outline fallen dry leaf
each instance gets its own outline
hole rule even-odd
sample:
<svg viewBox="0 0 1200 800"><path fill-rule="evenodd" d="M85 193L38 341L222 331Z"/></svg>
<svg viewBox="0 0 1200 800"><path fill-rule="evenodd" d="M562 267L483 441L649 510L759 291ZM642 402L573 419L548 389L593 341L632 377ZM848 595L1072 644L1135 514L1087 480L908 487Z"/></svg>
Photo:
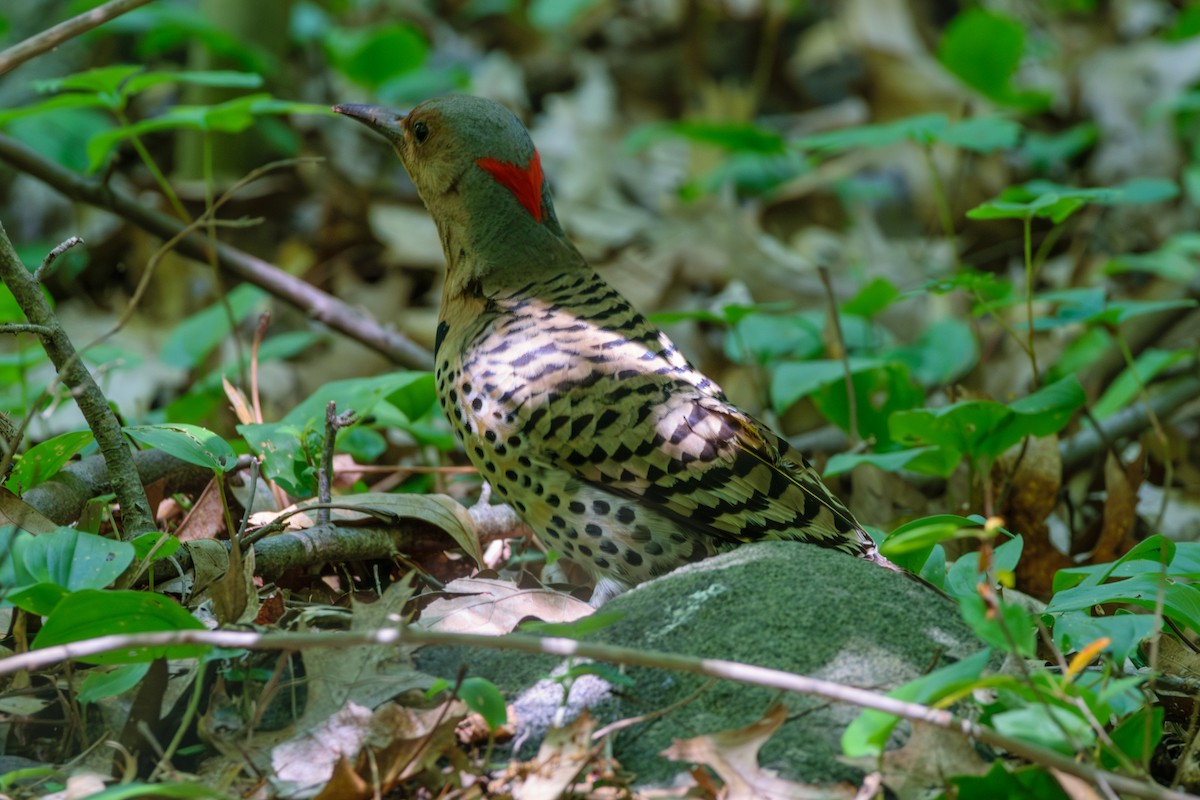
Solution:
<svg viewBox="0 0 1200 800"><path fill-rule="evenodd" d="M501 635L510 632L525 618L533 617L546 622L570 622L593 613L593 609L584 602L562 593L544 589L523 589L510 582L494 579L466 578L452 581L443 588L442 593L454 596L435 599L423 612L418 624L427 629L445 632L465 632Z"/></svg>
<svg viewBox="0 0 1200 800"><path fill-rule="evenodd" d="M676 741L661 754L670 760L696 763L710 767L724 783L724 797L742 800L847 800L856 797L856 789L848 784L817 785L800 783L779 778L774 771L761 768L758 763L758 751L786 719L787 708L780 704L769 709L761 719L743 728Z"/></svg>
<svg viewBox="0 0 1200 800"><path fill-rule="evenodd" d="M554 800L565 795L567 790L596 754L596 747L590 739L596 724L589 714L585 711L564 727L550 729L541 745L537 757L526 766L530 771L524 781L512 787L513 796L521 800Z"/></svg>

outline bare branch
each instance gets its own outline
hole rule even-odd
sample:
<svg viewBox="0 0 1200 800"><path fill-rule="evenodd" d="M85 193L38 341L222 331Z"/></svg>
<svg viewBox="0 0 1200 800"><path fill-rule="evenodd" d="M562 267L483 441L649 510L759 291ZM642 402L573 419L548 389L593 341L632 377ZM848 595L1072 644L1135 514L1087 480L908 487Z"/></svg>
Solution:
<svg viewBox="0 0 1200 800"><path fill-rule="evenodd" d="M305 648L373 645L394 646L398 644L475 647L596 660L611 663L679 671L818 697L833 702L848 704L939 727L1051 769L1073 775L1095 784L1106 784L1121 794L1153 800L1196 800L1194 795L1176 791L1152 782L1103 770L1049 749L1011 737L947 711L897 699L873 691L744 663L579 641L566 638L541 638L525 634L497 636L433 631L399 627L374 630L261 634L241 631L183 631L130 635L113 635L26 652L0 660L0 675L48 667L61 662L129 648L200 644L236 649L297 651Z"/></svg>
<svg viewBox="0 0 1200 800"><path fill-rule="evenodd" d="M7 73L22 63L90 30L114 18L146 4L152 0L111 0L106 3L56 25L0 52L0 75Z"/></svg>

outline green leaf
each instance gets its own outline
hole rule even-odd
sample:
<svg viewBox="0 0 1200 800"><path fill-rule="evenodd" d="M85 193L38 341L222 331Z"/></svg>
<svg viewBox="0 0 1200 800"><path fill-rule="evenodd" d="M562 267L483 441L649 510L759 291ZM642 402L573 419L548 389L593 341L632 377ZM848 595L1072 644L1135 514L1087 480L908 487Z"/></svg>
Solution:
<svg viewBox="0 0 1200 800"><path fill-rule="evenodd" d="M928 704L961 691L977 682L990 661L991 653L985 649L958 662L948 665L908 683L888 693L891 698L917 703ZM841 741L843 752L848 758L875 757L882 753L892 732L899 720L896 716L869 709L861 712L844 731Z"/></svg>
<svg viewBox="0 0 1200 800"><path fill-rule="evenodd" d="M11 491L18 495L23 495L26 491L56 475L72 457L93 442L94 438L90 430L84 430L61 434L34 446L21 456L5 485Z"/></svg>
<svg viewBox="0 0 1200 800"><path fill-rule="evenodd" d="M1163 721L1165 710L1160 704L1152 707L1142 707L1120 722L1110 733L1109 738L1119 751L1130 762L1147 767L1143 760L1145 753L1156 753L1158 745L1164 733ZM1105 769L1118 769L1124 765L1110 750L1106 744L1102 743L1101 764Z"/></svg>
<svg viewBox="0 0 1200 800"><path fill-rule="evenodd" d="M556 623L549 623L536 620L531 620L521 623L519 627L520 631L546 637L559 637L575 639L580 639L587 635L610 626L617 622L625 616L624 612L606 611L597 612L570 622Z"/></svg>
<svg viewBox="0 0 1200 800"><path fill-rule="evenodd" d="M545 31L561 30L568 27L583 14L599 4L602 0L530 0L527 11L528 19L535 28Z"/></svg>
<svg viewBox="0 0 1200 800"><path fill-rule="evenodd" d="M231 796L199 783L191 782L159 782L151 783L135 782L111 786L97 793L88 795L86 800L141 800L145 798L163 798L167 800L200 798L204 800L231 800Z"/></svg>
<svg viewBox="0 0 1200 800"><path fill-rule="evenodd" d="M978 597L977 585L987 579L979 572L979 552L973 551L960 556L953 564L947 574L945 585L946 592L955 598ZM1014 570L1023 550L1023 539L1019 536L1015 536L995 547L993 551L993 574L1009 573ZM977 524L981 526L986 522L978 517Z"/></svg>
<svg viewBox="0 0 1200 800"><path fill-rule="evenodd" d="M129 543L134 547L136 559L142 560L151 557L155 561L172 556L181 546L179 539L169 533L149 532L139 535Z"/></svg>
<svg viewBox="0 0 1200 800"><path fill-rule="evenodd" d="M802 362L790 362L779 365L772 376L770 392L772 400L772 405L776 413L784 413L800 400L808 396L822 387L837 381L844 381L846 368L841 360L815 360ZM852 357L848 359L850 371L854 373L888 367L883 359Z"/></svg>
<svg viewBox="0 0 1200 800"><path fill-rule="evenodd" d="M194 425L178 423L166 423L157 425L127 426L122 430L134 440L149 447L163 451L188 463L226 473L236 465L237 456L230 445L223 439L207 429Z"/></svg>
<svg viewBox="0 0 1200 800"><path fill-rule="evenodd" d="M135 75L125 82L121 88L122 93L127 97L141 92L148 88L165 83L182 83L209 87L254 89L263 86L263 79L261 75L253 73L228 70L181 70L177 71L157 71L145 72Z"/></svg>
<svg viewBox="0 0 1200 800"><path fill-rule="evenodd" d="M80 686L77 698L81 704L94 703L107 698L117 696L131 689L139 683L148 671L150 664L146 662L120 666L108 671L89 670Z"/></svg>
<svg viewBox="0 0 1200 800"><path fill-rule="evenodd" d="M918 409L894 412L889 420L893 440L918 445L931 444L978 458L993 460L1007 449L1027 436L1046 436L1058 432L1069 422L1072 415L1087 400L1082 388L1075 376L1069 376L1007 406L991 401L966 401L935 409Z"/></svg>
<svg viewBox="0 0 1200 800"><path fill-rule="evenodd" d="M978 521L957 515L942 514L925 517L905 523L892 531L880 546L880 553L890 558L894 556L921 550L932 550L933 545L950 539L971 538L978 538L981 529Z"/></svg>
<svg viewBox="0 0 1200 800"><path fill-rule="evenodd" d="M392 24L358 29L334 28L328 32L324 40L326 53L333 66L350 80L369 88L377 88L392 79L417 68L425 62L428 52L428 46L422 33L415 26L404 24Z"/></svg>
<svg viewBox="0 0 1200 800"><path fill-rule="evenodd" d="M1023 657L1033 656L1036 631L1030 615L1020 606L997 596L995 608L989 604L976 592L958 595L962 617L980 639L990 646L1006 652L1012 652ZM998 608L999 614L994 613Z"/></svg>
<svg viewBox="0 0 1200 800"><path fill-rule="evenodd" d="M829 155L858 149L889 147L906 141L924 145L932 144L950 126L947 117L942 114L930 114L910 117L890 122L824 132L793 141L793 148Z"/></svg>
<svg viewBox="0 0 1200 800"><path fill-rule="evenodd" d="M1055 706L1032 705L995 714L990 721L997 733L1054 750L1061 753L1074 756L1080 751L1091 747L1095 740L1095 732L1088 721L1076 710Z"/></svg>
<svg viewBox="0 0 1200 800"><path fill-rule="evenodd" d="M715 146L731 152L770 154L783 154L786 148L784 139L778 134L748 123L701 121L680 121L651 124L644 126L628 137L625 143L626 149L634 152L642 150L654 143L665 139L678 137L697 143Z"/></svg>
<svg viewBox="0 0 1200 800"><path fill-rule="evenodd" d="M936 447L919 447L881 453L838 453L831 457L826 464L824 476L831 477L848 472L862 464L870 464L886 472L897 472L907 467L921 456L938 451Z"/></svg>
<svg viewBox="0 0 1200 800"><path fill-rule="evenodd" d="M953 382L969 372L979 362L979 349L976 335L966 322L949 317L934 322L922 332L915 343L894 348L888 352L887 357L904 363L915 378L925 386L945 385Z"/></svg>
<svg viewBox="0 0 1200 800"><path fill-rule="evenodd" d="M1189 583L1182 583L1172 578L1147 574L1096 586L1082 585L1056 592L1045 610L1050 613L1084 610L1109 603L1124 603L1151 609L1155 608L1160 588L1163 592L1164 613L1173 620L1195 630L1200 630L1200 589Z"/></svg>
<svg viewBox="0 0 1200 800"><path fill-rule="evenodd" d="M884 278L876 277L866 284L855 296L841 306L841 312L869 318L880 313L900 297L900 292L893 283Z"/></svg>
<svg viewBox="0 0 1200 800"><path fill-rule="evenodd" d="M42 649L108 635L193 630L203 630L204 626L175 601L162 595L144 591L120 591L85 589L71 594L60 603L48 617L32 644L33 649ZM205 645L181 645L168 647L132 648L78 659L92 664L112 664L135 663L164 658L178 659L198 657L212 649Z"/></svg>
<svg viewBox="0 0 1200 800"><path fill-rule="evenodd" d="M1183 349L1171 351L1149 348L1141 353L1135 360L1133 365L1122 371L1108 386L1101 397L1091 408L1092 414L1098 419L1102 420L1108 418L1128 405L1153 378L1172 365L1185 361L1195 356L1195 351Z"/></svg>
<svg viewBox="0 0 1200 800"><path fill-rule="evenodd" d="M967 84L986 96L998 102L1028 110L1039 110L1047 105L1049 98L1045 93L1022 92L1013 88L1012 81L1025 50L1025 27L1012 18L981 9L974 8L963 11L948 25L939 44L938 56L943 65Z"/></svg>
<svg viewBox="0 0 1200 800"><path fill-rule="evenodd" d="M796 314L778 315L751 312L733 324L733 330L725 338L726 352L731 359L739 363L768 364L781 358L810 359L817 357L823 350L819 315Z"/></svg>
<svg viewBox="0 0 1200 800"><path fill-rule="evenodd" d="M1106 274L1118 274L1132 272L1140 272L1152 274L1182 284L1186 284L1200 277L1200 233L1190 232L1182 232L1172 236L1156 250L1148 253L1124 254L1113 258L1105 267Z"/></svg>
<svg viewBox="0 0 1200 800"><path fill-rule="evenodd" d="M507 710L504 696L494 684L485 679L477 677L467 677L462 680L457 693L458 697L472 710L481 715L491 731L495 730L507 722Z"/></svg>
<svg viewBox="0 0 1200 800"><path fill-rule="evenodd" d="M36 91L43 93L69 91L89 93L98 97L111 108L119 108L122 98L120 88L130 77L142 71L143 67L135 65L113 65L98 68L60 78L34 81L33 85Z"/></svg>
<svg viewBox="0 0 1200 800"><path fill-rule="evenodd" d="M925 402L925 392L911 380L907 368L900 362L891 362L877 369L854 371L851 381L857 403L851 404L845 380L827 382L812 393L811 399L815 407L830 421L847 431L852 428L851 409L855 410L858 433L862 437L875 440L880 448L887 449L892 444L888 419L900 410L910 409Z"/></svg>
<svg viewBox="0 0 1200 800"><path fill-rule="evenodd" d="M98 589L110 584L133 562L134 550L131 544L64 527L39 536L19 535L10 539L10 546L2 551L8 553L7 566L13 571L0 570L0 583L11 588L3 600L28 611L43 616L49 614L67 593L83 589Z"/></svg>
<svg viewBox="0 0 1200 800"><path fill-rule="evenodd" d="M228 312L225 303L217 302L185 318L174 326L160 350L160 358L168 365L184 369L194 369L231 332L230 313L235 323L241 323L267 302L268 296L266 292L249 284L240 284L227 294Z"/></svg>
<svg viewBox="0 0 1200 800"><path fill-rule="evenodd" d="M1086 613L1074 611L1055 616L1053 624L1053 640L1064 654L1077 651L1098 640L1107 637L1113 641L1104 649L1111 654L1115 662L1122 663L1136 651L1140 642L1154 633L1155 621L1153 615L1121 613L1114 616L1094 617Z"/></svg>

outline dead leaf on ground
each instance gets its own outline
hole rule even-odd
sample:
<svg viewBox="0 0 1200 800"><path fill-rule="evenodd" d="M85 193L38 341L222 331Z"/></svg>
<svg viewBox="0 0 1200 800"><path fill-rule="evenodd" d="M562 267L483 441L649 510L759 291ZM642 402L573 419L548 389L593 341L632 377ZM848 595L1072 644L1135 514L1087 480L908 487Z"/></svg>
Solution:
<svg viewBox="0 0 1200 800"><path fill-rule="evenodd" d="M1133 534L1136 523L1139 498L1139 489L1145 477L1145 450L1141 456L1124 467L1111 452L1107 455L1104 470L1106 491L1101 532L1090 558L1091 563L1107 563L1117 560L1136 544Z"/></svg>
<svg viewBox="0 0 1200 800"><path fill-rule="evenodd" d="M993 479L1005 491L1003 504L997 508L997 514L1003 518L1007 528L1022 532L1024 539L1024 556L1016 567L1017 586L1028 595L1044 599L1052 593L1054 575L1062 568L1073 566L1073 561L1057 549L1050 539L1047 519L1056 507L1062 480L1062 463L1057 436L1031 437L1010 449L997 460L992 472Z"/></svg>
<svg viewBox="0 0 1200 800"><path fill-rule="evenodd" d="M532 762L513 767L526 774L523 782L519 779L511 786L512 795L523 800L553 800L566 795L568 790L597 753L596 747L591 740L596 721L585 711L564 727L551 729L543 740L536 758Z"/></svg>
<svg viewBox="0 0 1200 800"><path fill-rule="evenodd" d="M948 776L986 774L988 767L969 740L960 735L936 726L913 721L911 735L903 747L883 752L882 781L902 800L917 800L931 795L930 790L943 787ZM874 759L865 767L874 769Z"/></svg>
<svg viewBox="0 0 1200 800"><path fill-rule="evenodd" d="M454 731L466 708L461 702L451 701L447 705L423 711L411 710L390 702L373 712L352 702L310 730L276 746L271 755L272 771L280 791L289 795L306 794L321 786L318 798L351 800L376 796L375 791L386 793L397 784L435 765L447 750L455 747Z"/></svg>
<svg viewBox="0 0 1200 800"><path fill-rule="evenodd" d="M176 530L176 536L181 542L214 539L226 531L225 508L214 479L208 483Z"/></svg>
<svg viewBox="0 0 1200 800"><path fill-rule="evenodd" d="M594 610L588 604L569 595L545 589L524 589L508 581L480 578L466 578L452 581L443 588L442 593L454 596L435 599L423 612L418 624L426 629L447 632L466 632L499 635L511 632L524 618L533 617L546 622L570 622L591 614Z"/></svg>
<svg viewBox="0 0 1200 800"><path fill-rule="evenodd" d="M758 752L786 719L787 709L782 705L775 705L759 720L743 728L682 740L677 739L661 754L670 760L695 763L711 768L724 783L723 797L746 800L850 800L856 796L856 788L845 783L824 785L800 783L780 778L774 771L761 768L758 763Z"/></svg>

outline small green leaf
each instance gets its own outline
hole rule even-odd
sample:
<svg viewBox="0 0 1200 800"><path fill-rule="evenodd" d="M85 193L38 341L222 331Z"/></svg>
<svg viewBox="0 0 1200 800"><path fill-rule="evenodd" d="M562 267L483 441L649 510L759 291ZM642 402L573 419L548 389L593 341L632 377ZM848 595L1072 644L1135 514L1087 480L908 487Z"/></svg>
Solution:
<svg viewBox="0 0 1200 800"><path fill-rule="evenodd" d="M185 318L175 325L160 350L160 356L164 362L172 366L187 369L194 369L231 331L231 314L233 323L241 323L265 303L268 297L266 292L245 282L234 288L226 297L226 302L217 302Z"/></svg>
<svg viewBox="0 0 1200 800"><path fill-rule="evenodd" d="M175 601L162 595L144 591L120 591L87 589L73 593L62 601L47 618L32 645L32 649L41 649L108 635L195 630L203 630L204 626ZM182 659L201 656L212 648L205 645L180 645L169 647L132 648L79 659L88 663L101 664L137 663L162 658Z"/></svg>
<svg viewBox="0 0 1200 800"><path fill-rule="evenodd" d="M662 139L676 137L703 144L715 146L731 152L748 152L764 154L782 154L786 150L784 139L777 133L746 123L699 121L680 121L651 124L643 127L626 139L625 148L631 151L639 151Z"/></svg>
<svg viewBox="0 0 1200 800"><path fill-rule="evenodd" d="M1140 642L1152 635L1155 628L1154 615L1142 614L1120 613L1114 616L1095 617L1080 611L1073 611L1054 616L1053 635L1056 645L1065 653L1074 652L1102 638L1108 637L1112 641L1105 649L1117 663L1122 663L1136 651Z"/></svg>
<svg viewBox="0 0 1200 800"><path fill-rule="evenodd" d="M1029 613L1019 605L997 597L994 606L987 603L978 593L958 594L962 617L981 640L990 646L1002 651L1010 652L1023 657L1033 656L1036 631Z"/></svg>
<svg viewBox="0 0 1200 800"><path fill-rule="evenodd" d="M494 684L485 679L477 677L467 677L462 680L457 693L459 698L472 710L481 715L488 726L493 731L507 723L507 710L504 696Z"/></svg>
<svg viewBox="0 0 1200 800"><path fill-rule="evenodd" d="M580 639L589 634L608 627L617 622L625 616L624 612L598 611L592 614L570 622L556 623L550 623L533 620L522 623L519 627L519 631L547 637L561 637L575 639Z"/></svg>
<svg viewBox="0 0 1200 800"><path fill-rule="evenodd" d="M37 615L48 615L68 592L84 589L97 589L109 585L133 562L134 548L129 544L63 526L56 531L37 536L19 535L10 540L7 562L13 573L6 575L0 570L0 581L11 587L4 600Z"/></svg>
<svg viewBox="0 0 1200 800"><path fill-rule="evenodd" d="M1135 360L1133 365L1122 371L1108 386L1101 397L1091 408L1092 413L1098 420L1106 419L1127 406L1152 379L1170 366L1187 360L1195 356L1195 351L1184 349L1171 351L1149 348L1141 353Z"/></svg>
<svg viewBox="0 0 1200 800"><path fill-rule="evenodd" d="M1054 750L1074 757L1080 751L1091 747L1095 740L1095 731L1087 720L1083 718L1077 710L1047 705L1031 705L995 714L991 720L992 726L998 733Z"/></svg>
<svg viewBox="0 0 1200 800"><path fill-rule="evenodd" d="M969 538L977 538L980 532L980 527L978 521L956 515L943 514L926 517L914 520L898 527L888 536L880 546L880 552L890 558L894 555L904 554L923 549L932 549L933 545L950 539Z"/></svg>
<svg viewBox="0 0 1200 800"><path fill-rule="evenodd" d="M34 446L21 456L5 485L17 495L23 495L26 491L56 475L71 458L94 441L91 431L85 430L61 434Z"/></svg>
<svg viewBox="0 0 1200 800"><path fill-rule="evenodd" d="M977 682L988 664L991 656L990 651L985 649L956 663L950 664L887 693L892 698L917 703L928 704L961 691ZM892 732L899 720L896 716L873 710L864 710L847 727L843 734L841 742L844 754L849 758L874 757L882 753Z"/></svg>
<svg viewBox="0 0 1200 800"><path fill-rule="evenodd" d="M1048 94L1016 90L1011 84L1025 50L1025 26L1010 17L977 8L971 8L962 12L947 26L938 48L938 58L949 70L970 86L995 101L1028 110L1040 110L1048 104Z"/></svg>
<svg viewBox="0 0 1200 800"><path fill-rule="evenodd" d="M867 283L855 296L841 306L841 312L869 318L881 312L893 303L900 296L900 292L893 283L884 278L876 277Z"/></svg>
<svg viewBox="0 0 1200 800"><path fill-rule="evenodd" d="M392 79L417 68L425 62L428 52L428 46L422 33L414 26L405 23L352 29L336 27L327 32L324 41L327 56L334 67L350 80L369 88L378 88Z"/></svg>
<svg viewBox="0 0 1200 800"><path fill-rule="evenodd" d="M223 439L212 432L199 426L179 423L166 423L157 425L127 426L122 430L134 440L149 447L163 451L188 463L226 473L236 465L237 457L231 446Z"/></svg>
<svg viewBox="0 0 1200 800"><path fill-rule="evenodd" d="M119 695L131 689L139 683L148 671L150 666L148 662L124 665L107 671L89 670L80 686L77 698L81 704L88 704Z"/></svg>
<svg viewBox="0 0 1200 800"><path fill-rule="evenodd" d="M154 561L172 556L181 546L179 539L167 533L155 532L148 532L133 539L130 543L134 548L137 559L142 560L152 556Z"/></svg>
<svg viewBox="0 0 1200 800"><path fill-rule="evenodd" d="M848 472L862 464L870 464L886 472L897 472L905 468L922 455L935 452L938 448L930 447L919 447L881 453L838 453L831 457L825 465L824 477L831 477Z"/></svg>

